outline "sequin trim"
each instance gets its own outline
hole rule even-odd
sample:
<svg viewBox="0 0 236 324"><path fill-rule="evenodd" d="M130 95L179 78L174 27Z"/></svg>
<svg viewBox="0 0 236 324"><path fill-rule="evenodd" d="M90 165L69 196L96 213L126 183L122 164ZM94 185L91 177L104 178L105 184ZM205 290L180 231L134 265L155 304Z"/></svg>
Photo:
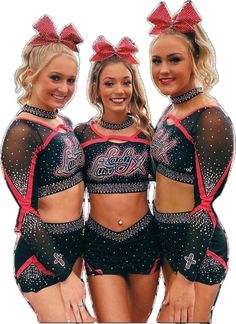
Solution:
<svg viewBox="0 0 236 324"><path fill-rule="evenodd" d="M88 219L86 226L87 226L93 231L97 234L104 237L114 241L120 241L118 242L124 241L136 235L140 232L144 230L152 221L153 220L153 216L149 211L142 219L129 228L123 231L119 232L113 231L99 224L94 220L91 218Z"/></svg>
<svg viewBox="0 0 236 324"><path fill-rule="evenodd" d="M206 255L203 260L200 266L200 269L199 274L200 272L202 278L209 284L213 284L221 282L224 278L227 272L223 266L219 261L215 259L210 256ZM213 275L214 273L214 277Z"/></svg>
<svg viewBox="0 0 236 324"><path fill-rule="evenodd" d="M64 234L72 232L74 232L83 228L84 226L84 218L82 217L81 216L78 220L70 222L64 223L44 223L47 230L50 234Z"/></svg>
<svg viewBox="0 0 236 324"><path fill-rule="evenodd" d="M143 192L147 190L148 186L148 182L141 182L139 183L123 183L103 184L87 184L88 192L91 193L96 193L101 194L106 193L104 194L121 193L126 193L139 192Z"/></svg>
<svg viewBox="0 0 236 324"><path fill-rule="evenodd" d="M157 221L163 223L171 224L184 223L188 222L190 214L189 212L173 213L160 213L155 210L155 207L154 210L154 216Z"/></svg>
<svg viewBox="0 0 236 324"><path fill-rule="evenodd" d="M78 172L73 176L67 179L63 180L59 181L61 182L51 184L44 186L38 188L38 198L44 197L67 189L74 186L75 185L82 181L83 181L83 177L82 172Z"/></svg>
<svg viewBox="0 0 236 324"><path fill-rule="evenodd" d="M158 166L157 164L156 172L158 172L163 175L173 180L175 180L181 182L192 184L194 183L194 176L190 174L185 174L180 172L174 171L168 168L161 164L159 164Z"/></svg>
<svg viewBox="0 0 236 324"><path fill-rule="evenodd" d="M37 266L32 263L21 273L18 280L20 284L20 286L24 287L28 287L29 291L35 291L34 286L36 281L38 286L43 285L47 282L49 276L45 274L42 273L37 267Z"/></svg>

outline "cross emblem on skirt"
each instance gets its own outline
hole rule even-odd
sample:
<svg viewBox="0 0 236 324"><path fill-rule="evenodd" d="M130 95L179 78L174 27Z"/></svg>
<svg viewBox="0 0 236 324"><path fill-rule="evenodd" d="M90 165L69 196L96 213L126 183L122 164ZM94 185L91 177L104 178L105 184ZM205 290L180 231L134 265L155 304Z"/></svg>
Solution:
<svg viewBox="0 0 236 324"><path fill-rule="evenodd" d="M54 259L54 264L58 264L58 262L61 266L65 266L65 263L62 257L63 257L62 254L55 253L53 254L55 261Z"/></svg>
<svg viewBox="0 0 236 324"><path fill-rule="evenodd" d="M186 262L187 260L185 267L186 269L190 269L191 265L196 264L196 260L194 260L194 254L192 253L190 253L189 256L185 256L184 258Z"/></svg>

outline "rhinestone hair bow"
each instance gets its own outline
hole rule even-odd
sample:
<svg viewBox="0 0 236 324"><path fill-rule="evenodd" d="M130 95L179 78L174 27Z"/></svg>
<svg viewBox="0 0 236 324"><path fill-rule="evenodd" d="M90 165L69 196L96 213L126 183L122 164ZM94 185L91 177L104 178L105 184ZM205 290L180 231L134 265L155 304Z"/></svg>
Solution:
<svg viewBox="0 0 236 324"><path fill-rule="evenodd" d="M119 43L116 47L107 42L103 36L99 36L93 45L93 50L94 48L95 53L91 58L90 60L93 61L98 62L103 61L108 58L114 56L112 55L116 55L126 61L127 63L132 64L137 64L138 62L133 56L134 53L138 51L137 47L135 45L128 37L124 37Z"/></svg>
<svg viewBox="0 0 236 324"><path fill-rule="evenodd" d="M38 35L35 36L32 41L29 42L29 46L30 45L34 47L43 45L51 43L61 43L65 45L75 52L78 52L78 49L76 45L82 42L83 40L79 33L78 32L72 24L70 24L64 27L60 33L58 33L51 18L49 16L45 15L44 14L32 27L38 31Z"/></svg>
<svg viewBox="0 0 236 324"><path fill-rule="evenodd" d="M164 2L160 2L159 4L147 19L153 24L155 25L151 30L149 34L153 35L157 35L170 28L174 29L176 31L183 33L194 33L193 27L201 21L201 17L198 14L193 5L191 1L186 1L180 11L172 18L167 7Z"/></svg>

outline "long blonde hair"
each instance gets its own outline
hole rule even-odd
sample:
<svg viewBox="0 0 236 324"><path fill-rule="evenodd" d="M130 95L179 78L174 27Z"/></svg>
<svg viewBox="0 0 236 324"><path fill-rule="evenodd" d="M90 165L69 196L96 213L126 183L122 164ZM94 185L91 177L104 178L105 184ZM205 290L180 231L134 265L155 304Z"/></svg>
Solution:
<svg viewBox="0 0 236 324"><path fill-rule="evenodd" d="M207 35L199 23L198 25L194 26L194 33L182 33L175 30L171 28L163 32L157 37L153 40L151 47L153 46L155 42L160 36L165 35L174 35L184 40L188 46L190 55L192 60L193 70L193 75L194 79L200 83L206 93L217 83L218 79L218 73L216 69L215 51Z"/></svg>
<svg viewBox="0 0 236 324"><path fill-rule="evenodd" d="M101 73L106 66L110 64L123 63L125 67L129 70L132 76L132 84L133 90L131 100L128 107L128 111L134 119L134 125L147 136L148 139L151 139L153 132L150 119L150 113L148 108L146 96L138 70L136 66L130 64L118 57L115 55L101 62L97 62L93 63L90 72L88 83L88 97L91 104L95 106L98 111L98 115L97 120L101 119L103 114L103 106L98 94L100 78Z"/></svg>
<svg viewBox="0 0 236 324"><path fill-rule="evenodd" d="M60 43L51 43L49 44L33 47L27 44L23 50L22 57L22 65L17 69L15 74L16 92L24 92L18 97L18 101L22 106L30 99L32 91L32 83L36 78L42 69L48 65L51 61L54 58L61 55L65 55L69 56L74 59L78 67L78 60L75 54L71 49L64 45ZM28 72L30 68L33 72L33 74L29 75Z"/></svg>

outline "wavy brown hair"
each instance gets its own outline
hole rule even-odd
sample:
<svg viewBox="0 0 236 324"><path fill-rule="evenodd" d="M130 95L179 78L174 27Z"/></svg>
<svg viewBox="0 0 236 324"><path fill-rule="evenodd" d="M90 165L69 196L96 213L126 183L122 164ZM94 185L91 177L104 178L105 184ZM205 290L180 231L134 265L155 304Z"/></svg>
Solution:
<svg viewBox="0 0 236 324"><path fill-rule="evenodd" d="M36 78L41 71L45 67L56 57L62 55L66 55L74 59L78 67L78 60L75 54L71 49L64 45L60 43L51 43L49 44L33 47L30 45L25 46L22 55L22 65L17 69L15 74L16 92L24 92L18 97L18 101L22 106L30 99L32 91L32 83ZM29 69L33 70L33 75L28 73Z"/></svg>
<svg viewBox="0 0 236 324"><path fill-rule="evenodd" d="M150 140L153 133L153 130L151 125L150 114L147 103L146 95L137 67L128 63L122 59L115 55L101 62L95 62L92 66L90 72L88 83L88 97L92 105L95 106L98 111L98 115L97 120L100 120L102 117L104 108L102 103L98 95L99 86L100 78L101 73L107 65L112 64L122 63L130 72L132 76L132 96L130 102L128 106L128 111L134 120L134 125L147 136Z"/></svg>

